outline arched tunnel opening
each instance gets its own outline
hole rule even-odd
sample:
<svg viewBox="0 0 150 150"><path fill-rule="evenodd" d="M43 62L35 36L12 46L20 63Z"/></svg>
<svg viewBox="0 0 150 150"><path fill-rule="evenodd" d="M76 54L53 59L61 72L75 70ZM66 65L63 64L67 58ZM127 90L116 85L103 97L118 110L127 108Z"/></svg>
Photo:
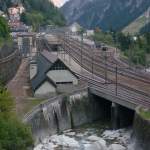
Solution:
<svg viewBox="0 0 150 150"><path fill-rule="evenodd" d="M133 125L134 118L134 114L135 114L134 110L132 110L128 108L123 106L116 103L114 103L108 100L93 94L91 94L92 97L95 102L95 106L96 105L94 109L98 110L97 111L97 114L95 114L99 116L98 119L103 121L107 121L109 122L112 129L117 129L129 127Z"/></svg>

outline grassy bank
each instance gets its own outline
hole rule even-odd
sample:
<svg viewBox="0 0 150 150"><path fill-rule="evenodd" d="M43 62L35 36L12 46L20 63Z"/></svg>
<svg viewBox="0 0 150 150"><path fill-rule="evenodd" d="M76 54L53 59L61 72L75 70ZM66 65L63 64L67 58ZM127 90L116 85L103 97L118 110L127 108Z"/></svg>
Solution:
<svg viewBox="0 0 150 150"><path fill-rule="evenodd" d="M150 110L148 109L140 108L139 113L140 111L140 114L144 119L149 120L150 120Z"/></svg>

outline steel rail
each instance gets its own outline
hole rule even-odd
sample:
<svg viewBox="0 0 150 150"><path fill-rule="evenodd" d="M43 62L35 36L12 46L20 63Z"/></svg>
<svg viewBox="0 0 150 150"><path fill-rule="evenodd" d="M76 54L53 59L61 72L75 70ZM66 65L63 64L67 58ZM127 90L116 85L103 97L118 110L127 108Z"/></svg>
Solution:
<svg viewBox="0 0 150 150"><path fill-rule="evenodd" d="M133 78L134 76L134 80L135 79L148 82L150 83L150 77L144 74L144 75L138 73L132 70L129 70L129 67L127 71L126 67L125 69L123 65L123 68L119 63L120 67L118 67L118 71L121 71L117 73L121 73L120 74L122 73L123 76L125 72L126 76L131 77L131 74ZM110 61L108 58L107 61L107 66L110 68L115 70L116 62ZM100 63L101 63L105 64L104 63L103 57L98 55L94 55L95 60L96 61ZM90 52L91 54L89 54L87 50L89 50L84 48L81 50L85 50L82 52L87 54L86 55L89 57L93 57L91 56L93 52L92 50L92 53L91 52L90 50ZM79 49L80 50L82 49L77 46L77 45L80 43L76 42L76 45L73 45L74 47ZM73 44L72 42L71 44ZM112 56L111 58L113 58ZM99 58L101 59L98 59Z"/></svg>
<svg viewBox="0 0 150 150"><path fill-rule="evenodd" d="M132 88L126 85L119 83L118 84L118 85L127 89L129 89L136 92L146 96L150 97L150 95L142 91L138 90L134 88ZM84 65L86 64L82 64L83 68L84 68L88 71L90 72L92 71L88 68L89 66ZM82 65L79 63L81 63L77 58L74 59L78 64ZM114 81L110 79L108 79L108 82L112 83L113 85L114 83ZM97 76L99 76L104 79L104 76L103 75L99 75L99 73L96 73ZM72 58L76 56L72 54L71 55L68 51L68 55L69 53L72 57ZM67 53L67 50L66 51Z"/></svg>

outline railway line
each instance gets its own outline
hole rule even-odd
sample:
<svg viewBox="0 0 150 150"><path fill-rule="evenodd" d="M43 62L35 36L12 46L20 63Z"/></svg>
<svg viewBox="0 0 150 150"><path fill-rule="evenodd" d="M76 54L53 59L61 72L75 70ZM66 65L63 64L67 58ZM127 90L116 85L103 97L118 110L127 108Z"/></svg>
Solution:
<svg viewBox="0 0 150 150"><path fill-rule="evenodd" d="M122 86L118 86L117 96L124 101L126 99L127 102L131 104L136 106L137 104L142 105L148 107L150 107L150 100L148 96L138 93L135 91L130 90L130 88L123 88ZM101 82L97 80L95 80L89 76L81 75L83 74L76 73L81 79L87 81L89 84L90 88L96 89L98 91L103 93L104 94L106 93L111 96L116 96L115 94L116 90L115 92L115 86L111 84L109 84L107 85L102 82Z"/></svg>
<svg viewBox="0 0 150 150"><path fill-rule="evenodd" d="M117 93L116 91L116 87L115 83L113 84L111 80L107 81L110 83L106 84L103 80L102 82L100 78L104 78L101 75L97 77L92 77L92 76L90 73L89 76L86 72L86 74L76 73L81 79L86 81L87 82L88 82L89 87L93 89L99 91L97 92L102 92L103 94L107 94L106 93L111 96L118 97L122 99L122 101L128 101L128 103L134 105L136 108L137 104L140 105L147 107L150 107L150 98L149 94L147 94L143 92L137 90L127 86L123 85L119 83L117 85ZM79 63L78 60L73 59L78 63ZM85 69L87 70L86 66Z"/></svg>
<svg viewBox="0 0 150 150"><path fill-rule="evenodd" d="M94 66L98 66L104 69L107 67L107 70L111 72L115 72L116 68L116 64L114 65L112 65L108 62L104 62L104 60L98 59L97 60L95 56L93 57L88 54L87 53L83 51L82 53L83 53L82 59L84 60L85 59L91 63L92 65L92 62ZM118 66L117 64L118 70L118 74L119 74L123 76L124 76L137 80L139 80L146 83L150 83L150 78L146 77L148 78L144 78L144 77L140 75L134 76L138 73L124 71L122 68L118 67ZM79 54L79 53L74 51L74 54L75 52L78 56ZM74 47L75 49L77 48L75 47ZM71 48L70 46L69 48Z"/></svg>
<svg viewBox="0 0 150 150"><path fill-rule="evenodd" d="M128 83L127 85L125 84L121 84L123 83L119 81L122 81L122 77L120 80L118 78L118 83L117 84L125 88L130 88L130 90L135 90L133 91L141 92L144 96L144 94L150 96L149 93L145 92L144 90L144 92L140 90L138 90L135 88L128 86ZM104 71L104 70L99 67L94 69L97 70L93 72L94 75L98 75L97 76L102 78L105 79L105 72L101 72ZM83 62L82 67L86 69L87 71L92 72L91 69L91 68L89 60L85 61L87 62ZM107 78L107 84L116 84L116 82L115 75L113 79L112 80L112 75L113 75L115 74L110 74L109 72L109 76L111 76L111 78ZM76 57L74 53L69 54L72 56L77 63L81 65L81 63L78 58L74 58ZM69 53L68 50L67 52Z"/></svg>
<svg viewBox="0 0 150 150"><path fill-rule="evenodd" d="M62 45L62 47L68 55L70 55L72 59L90 73L83 74L85 73L74 72L80 77L80 79L87 81L89 85L90 89L92 89L101 93L109 95L113 97L119 98L119 100L128 103L133 107L140 105L150 108L150 78L144 74L145 75L141 74L140 75L132 70L126 69L122 69L122 65L121 64L117 65L109 59L106 64L106 62L99 52L95 50L96 54L91 52L90 48L87 48L87 46L82 47L80 43L71 39L71 40L66 39L61 37ZM117 73L116 70L117 66L118 68ZM106 72L107 74L107 80L106 77Z"/></svg>
<svg viewBox="0 0 150 150"><path fill-rule="evenodd" d="M80 61L80 65L81 65L89 71L99 76L100 74L101 76L101 77L105 78L106 72L107 70L107 80L109 80L109 79L113 82L115 81L116 75L115 76L116 71L116 67L115 67L109 63L106 64L104 61L99 59L100 60L95 59L95 56L94 59L84 50L82 52L82 59L81 56L81 49L80 49L76 46L75 48L74 44L65 42L65 46L64 48L66 51L69 50L68 53L71 53L69 54L73 56L71 57L76 57L76 61L77 59L79 64ZM135 88L140 91L142 91L148 93L150 92L150 79L147 77L143 77L142 75L138 75L137 77L137 73L132 72L128 72L123 70L119 68L118 68L117 72L118 76L118 82L125 85L130 87ZM68 46L68 50L67 48Z"/></svg>
<svg viewBox="0 0 150 150"><path fill-rule="evenodd" d="M127 67L124 65L123 64L125 63L120 63L122 62L116 60L113 56L114 56L114 52L107 52L108 54L106 62L107 60L107 68L108 66L111 70L113 67L114 71L117 63L118 69L118 74L119 72L120 71L126 75L126 76L133 75L136 79L138 76L138 80L140 78L145 79L150 80L150 79L149 75L147 75L142 72L138 72L134 70L132 70L132 68ZM87 44L82 48L82 46L81 42L77 41L74 39L69 37L67 40L68 42L69 40L69 43L73 44L74 48L76 48L81 51L81 47L82 49L86 56L91 58L91 60L94 55L94 60L99 63L103 63L104 65L105 61L104 57L105 53L104 55L105 52L102 52L102 49L101 51L96 49L93 49L89 46ZM143 74L140 74L141 73Z"/></svg>

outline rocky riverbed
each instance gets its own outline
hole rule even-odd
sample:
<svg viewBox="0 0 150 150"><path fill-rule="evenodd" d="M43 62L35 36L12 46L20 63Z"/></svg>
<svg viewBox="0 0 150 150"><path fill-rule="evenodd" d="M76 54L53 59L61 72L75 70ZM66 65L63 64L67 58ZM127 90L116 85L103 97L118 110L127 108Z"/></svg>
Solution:
<svg viewBox="0 0 150 150"><path fill-rule="evenodd" d="M44 138L46 139L40 139L41 143L34 148L34 150L133 150L133 146L131 138L132 133L132 129L126 129L114 130L110 130L109 127L105 126L106 127L99 126L97 122L96 124L89 125L80 127L80 128L65 131L59 134L48 137Z"/></svg>

